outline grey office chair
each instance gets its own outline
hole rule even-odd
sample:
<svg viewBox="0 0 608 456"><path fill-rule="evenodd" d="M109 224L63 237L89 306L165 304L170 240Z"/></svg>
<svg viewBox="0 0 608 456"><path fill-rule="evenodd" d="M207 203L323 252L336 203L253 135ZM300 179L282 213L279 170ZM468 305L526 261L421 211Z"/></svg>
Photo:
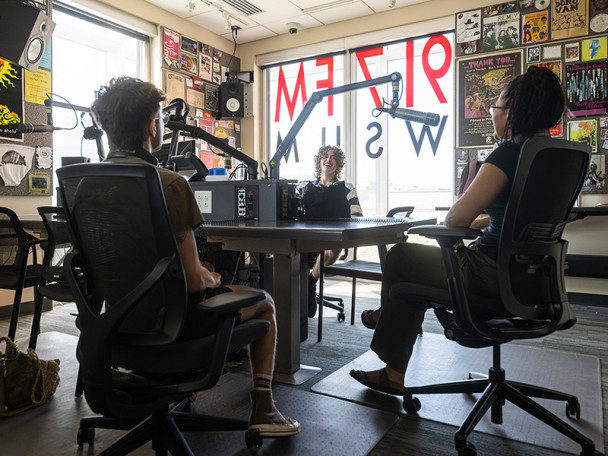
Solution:
<svg viewBox="0 0 608 456"><path fill-rule="evenodd" d="M462 425L455 434L455 444L459 456L476 456L476 448L466 440L477 424L490 408L492 423L502 424L502 408L507 400L580 444L584 456L599 455L592 441L536 402L531 397L565 401L566 415L580 418L580 404L575 396L539 386L507 380L505 371L501 366L501 344L520 339L538 338L571 327L577 319L568 302L564 284L564 273L567 243L561 236L570 215L570 211L580 191L589 162L590 148L586 145L545 137L531 137L523 146L504 219L497 261L500 298L476 296L467 292L460 278L453 246L460 239L473 239L482 232L464 227L428 226L413 227L409 232L436 239L441 247L448 277L448 289L437 289L415 283L399 283L390 288L391 299L405 299L409 305L433 307L447 338L467 347L476 348L493 347L493 363L487 379L474 379L441 384L405 388L403 406L406 413L416 413L422 406L415 394L464 393L483 393ZM472 309L471 302L483 305L488 311L482 315ZM493 307L507 310L499 313L492 314Z"/></svg>
<svg viewBox="0 0 608 456"><path fill-rule="evenodd" d="M176 240L172 232L159 176L153 166L105 163L74 165L57 170L65 211L75 249L65 259L65 269L78 309L78 325L81 330L77 351L85 397L92 410L99 415L81 419L77 443L94 443L95 428L125 429L130 431L100 454L126 454L150 441L157 455L192 455L191 451L181 432L247 430L247 420L214 417L188 412L192 408L188 398L192 393L213 388L223 371L227 353L240 349L268 332L269 322L261 320L251 320L235 325L239 309L262 301L266 295L257 291L226 293L196 304L209 314L210 320L218 322L215 334L188 340L179 339L187 314L189 298ZM246 432L247 446L262 445L258 434Z"/></svg>

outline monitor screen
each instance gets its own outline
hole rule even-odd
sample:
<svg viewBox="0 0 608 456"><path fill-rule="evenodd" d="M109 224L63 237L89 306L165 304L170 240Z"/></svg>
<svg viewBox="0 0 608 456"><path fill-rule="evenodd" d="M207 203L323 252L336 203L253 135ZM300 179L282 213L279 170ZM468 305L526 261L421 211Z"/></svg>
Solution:
<svg viewBox="0 0 608 456"><path fill-rule="evenodd" d="M178 143L176 155L184 155L188 152L195 154L196 150L195 144L195 140L179 141ZM158 151L152 154L158 159L161 164L166 164L168 160L169 156L170 148L170 143L164 143Z"/></svg>

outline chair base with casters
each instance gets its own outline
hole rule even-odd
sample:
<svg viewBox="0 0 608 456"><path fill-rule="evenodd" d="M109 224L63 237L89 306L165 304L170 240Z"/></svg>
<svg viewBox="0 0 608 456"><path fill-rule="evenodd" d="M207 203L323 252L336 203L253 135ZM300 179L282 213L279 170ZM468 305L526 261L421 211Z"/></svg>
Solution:
<svg viewBox="0 0 608 456"><path fill-rule="evenodd" d="M483 393L476 403L466 419L454 435L455 445L459 456L475 456L477 453L474 445L466 440L489 409L492 423L503 424L503 406L508 401L540 420L581 445L582 449L581 456L599 456L603 454L596 450L593 441L586 437L576 429L535 401L530 397L564 401L566 416L579 419L581 414L578 398L573 395L533 385L507 380L505 371L501 366L501 357L500 344L493 345L493 366L489 369L488 378L467 380L431 385L408 387L404 388L403 409L409 414L416 414L421 408L421 403L415 394L454 394L461 393L466 394Z"/></svg>

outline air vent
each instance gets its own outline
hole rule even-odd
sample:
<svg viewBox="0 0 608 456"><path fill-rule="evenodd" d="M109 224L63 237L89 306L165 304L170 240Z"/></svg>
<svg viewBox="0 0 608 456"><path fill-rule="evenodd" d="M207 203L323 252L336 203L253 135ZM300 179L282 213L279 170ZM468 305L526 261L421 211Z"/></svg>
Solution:
<svg viewBox="0 0 608 456"><path fill-rule="evenodd" d="M263 12L264 11L246 0L222 0L223 2L237 10L247 16Z"/></svg>

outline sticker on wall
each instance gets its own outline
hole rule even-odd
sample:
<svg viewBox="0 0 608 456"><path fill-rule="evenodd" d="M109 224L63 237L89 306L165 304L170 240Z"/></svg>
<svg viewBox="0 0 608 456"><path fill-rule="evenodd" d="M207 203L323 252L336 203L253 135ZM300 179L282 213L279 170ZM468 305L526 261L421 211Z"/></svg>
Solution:
<svg viewBox="0 0 608 456"><path fill-rule="evenodd" d="M608 0L590 0L589 7L589 15L590 19L589 26L591 33L600 33L605 32L608 28Z"/></svg>
<svg viewBox="0 0 608 456"><path fill-rule="evenodd" d="M572 114L577 117L583 116L606 115L608 89L607 82L607 66L606 61L575 64L566 66L566 74L565 74L567 105Z"/></svg>
<svg viewBox="0 0 608 456"><path fill-rule="evenodd" d="M46 172L30 172L28 176L28 189L30 194L35 195L46 195L50 193L50 173Z"/></svg>
<svg viewBox="0 0 608 456"><path fill-rule="evenodd" d="M530 14L524 15L522 21L522 35L524 44L529 43L546 41L548 38L548 11L543 11Z"/></svg>
<svg viewBox="0 0 608 456"><path fill-rule="evenodd" d="M588 18L587 1L569 0L555 1L551 3L551 36L552 40L564 39L586 35L588 30Z"/></svg>
<svg viewBox="0 0 608 456"><path fill-rule="evenodd" d="M483 51L503 49L519 46L520 42L519 35L519 13L502 14L492 17L488 17L483 20Z"/></svg>
<svg viewBox="0 0 608 456"><path fill-rule="evenodd" d="M41 146L35 148L36 168L41 169L51 169L53 164L52 155L52 149L49 147L39 147Z"/></svg>
<svg viewBox="0 0 608 456"><path fill-rule="evenodd" d="M597 152L597 122L593 119L587 119L589 120L573 121L568 121L568 140L587 144L592 147L592 152Z"/></svg>
<svg viewBox="0 0 608 456"><path fill-rule="evenodd" d="M529 8L533 6L535 0L519 0L519 5L520 9L524 9Z"/></svg>
<svg viewBox="0 0 608 456"><path fill-rule="evenodd" d="M581 43L581 61L589 61L606 59L608 56L607 46L608 44L608 40L606 36L602 36L604 37L600 37L583 40Z"/></svg>
<svg viewBox="0 0 608 456"><path fill-rule="evenodd" d="M163 58L164 64L170 68L175 69L179 69L179 35L178 33L164 27L163 40Z"/></svg>
<svg viewBox="0 0 608 456"><path fill-rule="evenodd" d="M180 40L180 47L181 51L186 52L193 55L197 55L198 53L198 41L195 40L191 38L181 35Z"/></svg>
<svg viewBox="0 0 608 456"><path fill-rule="evenodd" d="M35 149L27 146L6 144L0 144L0 176L5 186L10 187L14 187L19 186L21 182L32 166Z"/></svg>
<svg viewBox="0 0 608 456"><path fill-rule="evenodd" d="M579 45L578 41L573 43L566 43L564 46L564 58L565 62L574 62L579 60L580 59L579 50Z"/></svg>
<svg viewBox="0 0 608 456"><path fill-rule="evenodd" d="M541 50L540 46L531 46L527 48L527 63L533 63L540 62L541 56Z"/></svg>
<svg viewBox="0 0 608 456"><path fill-rule="evenodd" d="M210 81L212 80L212 61L211 56L207 54L201 53L199 56L199 75L203 80Z"/></svg>
<svg viewBox="0 0 608 456"><path fill-rule="evenodd" d="M17 131L17 125L22 122L24 110L23 87L23 70L18 66L7 60L0 59L0 138L23 141L23 135Z"/></svg>

